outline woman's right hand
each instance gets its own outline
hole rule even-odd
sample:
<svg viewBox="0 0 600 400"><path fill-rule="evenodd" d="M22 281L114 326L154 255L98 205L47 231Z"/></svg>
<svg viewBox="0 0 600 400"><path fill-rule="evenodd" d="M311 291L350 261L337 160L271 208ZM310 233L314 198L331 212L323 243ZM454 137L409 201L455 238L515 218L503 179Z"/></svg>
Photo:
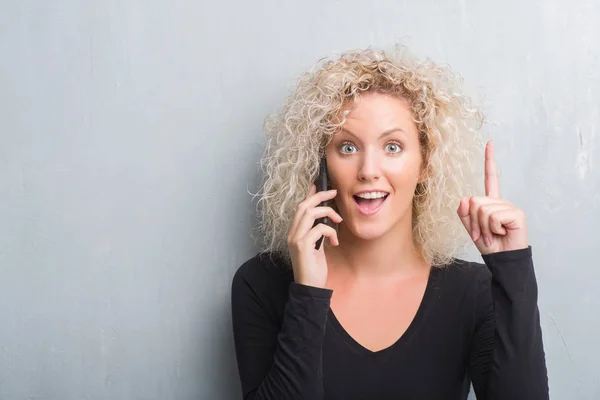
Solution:
<svg viewBox="0 0 600 400"><path fill-rule="evenodd" d="M327 280L327 265L324 250L324 244L319 250L315 249L316 242L323 236L329 239L334 246L339 245L336 229L321 223L313 227L315 220L319 218L327 217L339 224L342 220L341 216L330 207L318 206L322 201L333 199L337 193L336 189L316 193L316 187L313 183L305 200L299 204L295 216L288 234L287 242L290 253L295 281L300 284L317 287L324 288Z"/></svg>

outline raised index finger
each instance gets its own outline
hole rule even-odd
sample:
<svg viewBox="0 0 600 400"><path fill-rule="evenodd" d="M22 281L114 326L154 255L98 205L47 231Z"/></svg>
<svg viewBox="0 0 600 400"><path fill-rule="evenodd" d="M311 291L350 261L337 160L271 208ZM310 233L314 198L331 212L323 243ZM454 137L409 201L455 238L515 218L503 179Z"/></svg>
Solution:
<svg viewBox="0 0 600 400"><path fill-rule="evenodd" d="M487 196L495 198L499 198L500 196L499 180L498 178L493 147L492 141L488 141L485 152L485 191Z"/></svg>

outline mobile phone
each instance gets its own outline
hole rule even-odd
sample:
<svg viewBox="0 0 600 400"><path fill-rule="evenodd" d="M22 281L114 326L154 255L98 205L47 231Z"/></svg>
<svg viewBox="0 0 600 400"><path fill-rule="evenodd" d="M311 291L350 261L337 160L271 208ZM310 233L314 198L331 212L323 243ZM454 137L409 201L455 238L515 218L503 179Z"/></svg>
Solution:
<svg viewBox="0 0 600 400"><path fill-rule="evenodd" d="M324 191L328 190L327 166L326 157L323 155L320 162L319 171L315 183L317 192ZM315 220L313 227L320 223L323 223L327 225L329 221L329 217L323 217ZM319 250L323 240L324 240L324 235L316 242L315 249ZM328 201L324 201L319 204L319 206L324 206L328 205Z"/></svg>

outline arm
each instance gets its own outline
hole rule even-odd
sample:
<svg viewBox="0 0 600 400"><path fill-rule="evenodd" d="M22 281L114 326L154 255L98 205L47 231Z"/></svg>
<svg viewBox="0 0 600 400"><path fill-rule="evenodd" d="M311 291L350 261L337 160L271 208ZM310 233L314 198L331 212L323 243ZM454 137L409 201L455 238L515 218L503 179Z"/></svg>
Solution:
<svg viewBox="0 0 600 400"><path fill-rule="evenodd" d="M524 249L488 254L482 256L492 275L491 279L482 277L478 290L476 303L478 317L473 338L469 363L469 371L478 400L516 400L520 399L541 400L549 398L548 382L537 301L537 286L532 258L531 247Z"/></svg>
<svg viewBox="0 0 600 400"><path fill-rule="evenodd" d="M234 340L239 374L241 381L244 400L268 400L295 399L318 400L323 399L322 372L322 346L325 334L326 320L332 294L331 290L307 286L292 282L289 287L289 297L280 326L268 312L257 293L244 277L238 272L234 278L232 286L232 313Z"/></svg>

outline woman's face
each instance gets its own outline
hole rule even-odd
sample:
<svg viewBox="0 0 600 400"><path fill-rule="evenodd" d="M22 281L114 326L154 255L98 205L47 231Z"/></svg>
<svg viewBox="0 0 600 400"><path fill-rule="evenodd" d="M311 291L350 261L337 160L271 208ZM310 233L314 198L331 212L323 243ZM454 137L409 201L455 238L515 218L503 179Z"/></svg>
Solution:
<svg viewBox="0 0 600 400"><path fill-rule="evenodd" d="M412 206L415 189L420 179L422 159L418 130L406 100L378 93L368 93L362 95L355 108L348 114L342 130L333 137L326 150L329 177L331 186L337 190L335 202L347 228L356 236L365 240L376 238L398 227L408 224L412 227ZM361 199L356 195L364 191L370 192L367 197L379 197L382 193L387 197L376 199Z"/></svg>

